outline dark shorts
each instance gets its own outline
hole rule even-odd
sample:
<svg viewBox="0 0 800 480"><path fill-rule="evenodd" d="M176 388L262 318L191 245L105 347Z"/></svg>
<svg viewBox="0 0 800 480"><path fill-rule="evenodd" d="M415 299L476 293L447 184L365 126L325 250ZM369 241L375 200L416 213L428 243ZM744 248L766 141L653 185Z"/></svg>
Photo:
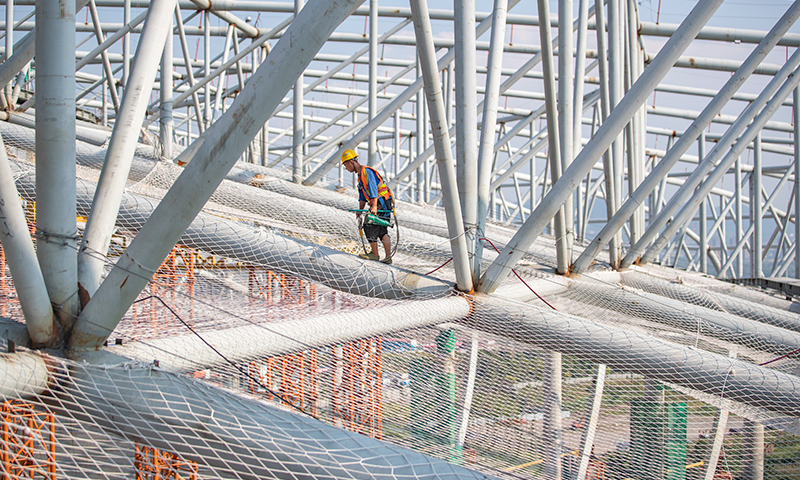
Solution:
<svg viewBox="0 0 800 480"><path fill-rule="evenodd" d="M367 239L370 243L379 241L384 235L388 235L388 228L384 226L372 225L364 225L363 230Z"/></svg>

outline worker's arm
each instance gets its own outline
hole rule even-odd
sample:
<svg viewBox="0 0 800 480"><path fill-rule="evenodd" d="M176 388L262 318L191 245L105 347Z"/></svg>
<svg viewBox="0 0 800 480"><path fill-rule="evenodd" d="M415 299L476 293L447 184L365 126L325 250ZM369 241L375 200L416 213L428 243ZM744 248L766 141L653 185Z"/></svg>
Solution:
<svg viewBox="0 0 800 480"><path fill-rule="evenodd" d="M369 203L369 209L371 214L375 215L377 214L378 204L378 199L377 197L375 198L370 198Z"/></svg>
<svg viewBox="0 0 800 480"><path fill-rule="evenodd" d="M366 201L360 200L359 201L359 210L364 210L365 204L366 206ZM358 211L360 212L356 212L356 217L359 218L362 212Z"/></svg>

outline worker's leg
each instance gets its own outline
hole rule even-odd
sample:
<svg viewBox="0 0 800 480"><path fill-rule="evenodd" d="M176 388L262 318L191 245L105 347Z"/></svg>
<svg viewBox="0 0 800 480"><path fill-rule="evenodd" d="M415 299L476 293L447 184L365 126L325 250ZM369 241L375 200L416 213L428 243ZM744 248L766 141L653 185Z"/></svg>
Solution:
<svg viewBox="0 0 800 480"><path fill-rule="evenodd" d="M387 234L381 238L385 253L385 258L387 258L391 257L391 237ZM375 252L375 249L372 251Z"/></svg>
<svg viewBox="0 0 800 480"><path fill-rule="evenodd" d="M371 255L376 256L378 255L378 252L377 241L372 241L374 242L370 242L371 254Z"/></svg>

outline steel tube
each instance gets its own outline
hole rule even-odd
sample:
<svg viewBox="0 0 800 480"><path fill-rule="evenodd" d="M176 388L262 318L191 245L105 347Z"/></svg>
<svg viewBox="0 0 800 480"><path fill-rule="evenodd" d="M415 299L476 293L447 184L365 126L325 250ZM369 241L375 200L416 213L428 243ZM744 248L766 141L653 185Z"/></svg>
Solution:
<svg viewBox="0 0 800 480"><path fill-rule="evenodd" d="M542 470L545 478L549 480L561 480L563 471L561 457L563 448L562 427L562 407L563 403L562 388L562 354L556 351L551 351L546 353L542 363L543 427L542 425L543 457L544 461ZM545 24L545 28L550 25Z"/></svg>
<svg viewBox="0 0 800 480"><path fill-rule="evenodd" d="M48 390L53 382L51 370L53 366L52 358L38 353L30 352L21 352L10 354L0 354L0 377L2 381L0 385L0 400L11 401L21 398L37 398ZM40 22L42 17L37 15Z"/></svg>
<svg viewBox="0 0 800 480"><path fill-rule="evenodd" d="M644 375L649 378L676 384L762 408L795 416L800 407L800 378L792 375L725 356L707 352L614 327L601 325L594 322L529 304L513 303L486 296L478 296L475 300L474 314L462 321L467 326L489 333L501 335L548 350L558 349L562 354L573 355L593 363L603 362L611 368ZM498 317L506 319L501 323L495 322Z"/></svg>
<svg viewBox="0 0 800 480"><path fill-rule="evenodd" d="M458 290L471 293L473 285L462 216L455 173L455 165L452 156L450 140L448 132L439 76L426 0L412 0L411 5L419 58L425 86L425 94L436 153L436 164L441 181L443 198Z"/></svg>
<svg viewBox="0 0 800 480"><path fill-rule="evenodd" d="M600 95L600 116L601 124L605 122L611 110L608 65L606 55L607 49L606 26L603 0L595 0L596 23L599 27L596 31L598 50L599 89ZM603 164L605 192L604 202L606 207L606 214L608 219L613 218L619 206L613 194L616 188L616 182L614 174L614 168L611 149L607 149L603 154ZM619 229L609 238L609 261L612 266L617 266L621 258L622 235ZM574 264L570 269L575 269Z"/></svg>
<svg viewBox="0 0 800 480"><path fill-rule="evenodd" d="M187 80L191 89L195 85L195 81L193 71L191 67L191 58L185 34L183 21L180 12L180 8L176 6L175 15L175 20L184 60L186 71ZM205 129L202 119L202 114L200 108L199 97L195 91L191 93L195 114L195 118L201 135ZM174 100L174 104L178 104L182 103L181 95Z"/></svg>
<svg viewBox="0 0 800 480"><path fill-rule="evenodd" d="M682 204L683 206L666 227L659 237L640 259L641 262L648 262L660 251L675 232L690 220L694 210L688 211L688 207L693 205L695 210L700 199L704 197L722 177L748 144L752 141L765 122L773 115L783 101L800 80L800 71L795 71L787 76L785 83L772 97L772 81L762 94L772 98L738 139L729 153L715 166L715 162L722 154L717 155L713 162L708 162L707 168L703 169L701 164L696 171L696 181L689 182L695 178L695 174L680 188L688 191L681 197L685 200L695 187L697 188L689 201ZM630 265L634 260L635 251L633 247L623 260L623 266ZM790 67L800 62L800 49L790 59L785 66ZM742 115L741 122L743 128L753 116L747 112L756 113L749 110ZM722 141L718 144L708 157L712 157L718 151ZM715 168L704 181L700 182L711 167ZM762 103L750 105L759 109ZM781 80L783 76L776 76L774 80ZM660 215L664 215L669 210L665 209ZM728 133L735 129L733 125ZM673 214L678 208L672 208ZM675 206L680 207L681 203ZM643 243L646 237L642 238Z"/></svg>
<svg viewBox="0 0 800 480"><path fill-rule="evenodd" d="M78 314L76 250L78 246L74 184L63 180L75 177L76 126L74 94L75 90L74 51L72 40L75 36L75 5L71 2L43 2L37 6L36 55L37 63L36 90L40 101L36 119L36 138L37 200L37 254L51 302L55 305L56 314L64 329L69 330Z"/></svg>
<svg viewBox="0 0 800 480"><path fill-rule="evenodd" d="M545 22L539 29L543 55L542 64L544 80L545 102L548 133L548 161L553 184L555 184L562 174L561 153L558 115L557 110L557 94L555 80L554 64L550 26ZM568 246L563 207L555 214L554 225L557 254L557 272L564 275L568 270ZM549 18L549 4L543 0L538 0L537 4L539 13L544 18Z"/></svg>
<svg viewBox="0 0 800 480"><path fill-rule="evenodd" d="M569 166L574 157L574 147L573 143L574 133L574 86L575 68L573 57L574 41L571 27L573 23L573 0L559 0L558 11L559 30L558 41L558 72L557 111L558 131L552 130L553 134L559 134L559 139L561 174ZM574 195L570 195L565 201L563 208L564 240L565 246L563 263L560 259L558 268L560 273L566 272L572 262L572 252L574 240ZM553 180L557 182L557 177L553 176ZM561 26L565 27L563 32Z"/></svg>
<svg viewBox="0 0 800 480"><path fill-rule="evenodd" d="M6 0L5 19L6 24L5 27L5 42L4 61L6 61L13 55L14 41L13 29L14 25L14 0ZM3 86L4 94L7 99L10 99L12 91L11 84L9 83L4 85L0 84Z"/></svg>
<svg viewBox="0 0 800 480"><path fill-rule="evenodd" d="M218 78L217 85L212 112L212 117L216 118L219 112L221 112L224 108L224 96L227 90L222 86L226 84L227 71L222 71ZM235 31L234 25L229 25L228 27L222 52L222 57L221 61L223 64L227 62L228 58L228 54L231 48L231 44L233 40L233 35Z"/></svg>
<svg viewBox="0 0 800 480"><path fill-rule="evenodd" d="M211 111L211 87L210 83L211 77L210 73L211 63L211 56L210 21L209 11L205 10L202 15L203 21L203 53L203 76L210 81L204 84L204 94L203 98L204 116L204 127L208 128L212 122Z"/></svg>
<svg viewBox="0 0 800 480"><path fill-rule="evenodd" d="M312 185L322 179L328 171L336 165L336 160L341 158L341 153L346 149L352 149L367 137L371 131L384 123L398 109L408 102L423 86L423 79L418 77L415 82L398 95L387 105L383 107L377 117L368 123L324 162L303 181L303 185ZM451 49L442 56L437 63L439 70L443 69L453 61L455 56L455 50ZM491 17L481 22L476 28L476 37L486 32L491 27ZM512 0L508 7L515 5L520 0ZM394 181L399 181L404 178L395 177ZM395 187L389 184L390 188Z"/></svg>
<svg viewBox="0 0 800 480"><path fill-rule="evenodd" d="M523 225L513 239L483 276L481 290L487 294L494 291L521 257L523 251L534 242L546 225L563 204L566 197L570 195L625 125L644 102L661 79L665 76L680 53L687 48L695 34L710 17L720 4L720 0L706 0L700 2L687 17L682 25L681 34L673 37L666 43L655 59L604 123L571 165Z"/></svg>
<svg viewBox="0 0 800 480"><path fill-rule="evenodd" d="M14 53L0 65L0 85L5 85L12 81L15 76L34 58L36 37L35 32L31 32L24 37L18 45ZM88 0L76 0L75 7L76 12L81 10L88 2Z"/></svg>
<svg viewBox="0 0 800 480"><path fill-rule="evenodd" d="M111 96L115 112L118 113L120 105L120 101L116 89L115 79L112 72L112 68L106 50L102 50L100 53L102 59L103 67L109 92ZM90 12L92 17L92 21L94 26L98 44L102 44L105 40L102 30L100 28L100 21L95 4L90 0L89 5Z"/></svg>
<svg viewBox="0 0 800 480"><path fill-rule="evenodd" d="M795 264L795 278L800 279L800 248L797 247L797 239L800 239L800 142L794 142L794 190L795 194L794 203L794 214L795 254L794 258ZM800 86L793 91L793 106L794 134L793 138L800 138Z"/></svg>
<svg viewBox="0 0 800 480"><path fill-rule="evenodd" d="M123 88L127 86L127 82L129 77L130 65L130 47L131 40L130 33L125 33L122 46L123 52L123 63L122 86ZM131 16L131 0L123 0L123 24L129 24Z"/></svg>
<svg viewBox="0 0 800 480"><path fill-rule="evenodd" d="M362 310L329 314L293 321L270 324L256 324L204 333L202 340L194 335L150 339L145 342L133 342L118 346L110 346L99 352L78 352L77 359L95 363L102 360L109 353L145 363L158 358L159 368L176 373L190 373L198 370L228 366L226 359L237 363L243 363L251 360L295 353L314 348L322 348L330 345L383 335L388 335L401 329L413 329L448 322L456 322L467 316L470 308L469 302L461 296L451 296L442 298L400 303L375 310ZM224 354L224 358L208 347L204 340L214 346L216 350ZM193 351L191 358L176 352Z"/></svg>
<svg viewBox="0 0 800 480"><path fill-rule="evenodd" d="M159 135L161 147L161 157L171 160L173 157L173 133L174 129L173 110L173 55L172 14L170 14L169 27L169 33L166 37L161 59L160 90L160 101L159 110L160 114L159 131Z"/></svg>
<svg viewBox="0 0 800 480"><path fill-rule="evenodd" d="M491 45L488 59L480 139L478 150L477 193L476 213L474 217L477 225L477 235L485 238L485 233L492 178L492 168L495 158L495 138L497 114L497 110L501 80L501 72L506 25L507 5L507 0L495 0L494 5L491 40ZM482 254L483 241L476 241L473 274L474 281L479 280L482 263L478 260ZM467 178L461 181L466 182L471 180Z"/></svg>
<svg viewBox="0 0 800 480"><path fill-rule="evenodd" d="M172 16L177 0L154 0L149 7L143 33L139 39L135 58L126 87L122 105L111 136L105 162L99 178L92 209L87 221L78 256L78 282L82 305L86 305L99 286L106 255L114 229L119 206L138 142L139 132L130 126L142 125L161 57L159 53L163 54L167 35L171 35Z"/></svg>
<svg viewBox="0 0 800 480"><path fill-rule="evenodd" d="M737 239L744 239L743 234L743 219L742 188L741 159L741 155L737 155L734 165L734 221ZM735 276L738 278L743 278L743 255L740 249L740 251L731 255L731 258L736 258L736 272ZM719 273L724 275L724 271Z"/></svg>
<svg viewBox="0 0 800 480"><path fill-rule="evenodd" d="M466 386L461 420L457 442L457 446L463 448L469 424L470 413L473 397L476 377L479 352L479 342L477 333L473 333L471 342L469 368L467 376L467 382Z"/></svg>
<svg viewBox="0 0 800 480"><path fill-rule="evenodd" d="M482 245L477 239L480 234L478 209L480 204L477 122L476 35L475 0L454 0L454 11L455 59L454 63L455 85L455 110L456 114L455 129L455 142L457 178L463 218L473 282L477 282L481 266L480 252Z"/></svg>
<svg viewBox="0 0 800 480"><path fill-rule="evenodd" d="M622 8L622 0L608 0L608 72L610 111L615 109L624 95L624 48ZM624 178L624 137L621 131L617 138L611 145L611 160L614 182L612 191L606 193L607 196L613 196L615 205L622 205L622 194Z"/></svg>
<svg viewBox="0 0 800 480"><path fill-rule="evenodd" d="M292 168L292 181L296 183L301 183L303 175L303 152L304 126L303 122L304 110L303 101L304 75L301 73L297 78L293 87L292 144L293 159ZM304 0L294 0L295 6L295 19L303 8Z"/></svg>
<svg viewBox="0 0 800 480"><path fill-rule="evenodd" d="M580 447L580 461L578 469L578 474L576 478L581 479L586 478L586 474L591 457L594 445L594 440L600 413L600 409L604 390L604 385L606 374L606 364L599 364L597 367L597 372L594 383L594 392L592 404L587 420L584 421L584 431L582 435Z"/></svg>
<svg viewBox="0 0 800 480"><path fill-rule="evenodd" d="M55 347L59 341L58 329L45 282L28 228L27 220L14 181L14 175L10 168L5 146L0 136L0 221L4 227L0 231L0 240L13 281L15 289L30 336L34 346Z"/></svg>
<svg viewBox="0 0 800 480"><path fill-rule="evenodd" d="M762 223L763 219L761 190L762 186L762 166L761 133L756 136L754 143L753 172L750 178L751 185L750 198L750 221L753 226L753 240L751 252L752 260L752 268L751 277L759 278L763 277L762 258L763 254Z"/></svg>
<svg viewBox="0 0 800 480"><path fill-rule="evenodd" d="M71 339L70 348L90 349L100 345L117 323L216 187L233 165L303 70L339 23L358 6L358 2L344 2L329 0L316 0L307 4L231 106L206 134L206 141L214 148L202 149L197 153L127 249L96 294L83 311Z"/></svg>
<svg viewBox="0 0 800 480"><path fill-rule="evenodd" d="M699 268L702 273L707 273L708 267L708 245L707 218L708 200L704 199L700 206L700 224L699 228L700 242L700 263ZM698 158L705 158L705 133L702 131L698 139Z"/></svg>
<svg viewBox="0 0 800 480"><path fill-rule="evenodd" d="M731 263L736 259L738 265L738 260L741 256L750 235L754 233L756 227L756 223L751 223L746 232L739 232L737 238L737 243L733 250L729 252L729 258L723 266L723 271L730 267ZM762 218L764 210L770 210L780 190L785 183L789 179L791 172L787 170L784 175L779 181L774 190L772 195L768 199L766 205L762 207L759 204L759 218ZM739 199L735 196L733 200L735 208L739 208ZM751 210L755 208L754 203L751 198L750 205ZM759 187L759 197L761 194ZM722 275L722 271L717 274Z"/></svg>
<svg viewBox="0 0 800 480"><path fill-rule="evenodd" d="M578 273L584 271L604 246L622 227L624 223L635 210L659 184L722 108L752 73L756 66L761 62L800 15L800 2L796 1L773 28L764 40L748 57L743 63L741 68L729 79L719 92L672 147L668 149L667 155L656 165L638 188L629 197L625 203L596 236L573 265L572 270ZM628 254L635 253L651 242L660 227L654 223L659 217L651 220L647 230ZM661 218L669 218L672 214ZM766 102L766 97L761 100Z"/></svg>

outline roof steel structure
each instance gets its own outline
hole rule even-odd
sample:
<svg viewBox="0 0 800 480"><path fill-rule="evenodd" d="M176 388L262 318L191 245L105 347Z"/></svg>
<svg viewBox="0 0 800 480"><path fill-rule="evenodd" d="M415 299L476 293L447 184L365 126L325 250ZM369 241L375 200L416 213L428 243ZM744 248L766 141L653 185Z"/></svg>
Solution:
<svg viewBox="0 0 800 480"><path fill-rule="evenodd" d="M716 430L724 429L728 410L756 423L751 437L758 439L767 420L799 418L797 369L792 358L775 370L768 366L797 352L796 316L786 304L754 314L752 299L710 300L700 286L676 287L646 268L656 264L725 279L800 278L800 188L800 65L799 0L748 29L723 27L730 9L720 0L699 0L671 23L647 20L634 0L496 0L493 4L462 0L453 3L314 0L285 3L256 0L89 0L42 2L5 0L0 71L0 128L6 148L0 150L0 191L6 228L0 236L27 328L29 346L62 349L65 391L97 411L116 410L128 423L98 420L93 428L179 454L216 475L247 478L304 471L310 479L337 476L397 478L392 468L411 467L415 476L484 475L458 467L466 443L479 348L475 332L458 428L454 405L442 461L372 441L361 442L351 457L337 450L357 437L306 420L277 416L233 399L229 417L253 416L236 428L215 418L212 433L236 444L236 464L228 469L224 452L208 446L202 425L214 412L181 410L181 398L188 406L227 396L185 384L179 373L225 364L217 348L237 349L236 362L416 328L470 329L543 351L541 475L562 479L562 353L597 365L591 421L597 423L606 365L644 377L645 397L654 398L655 381L719 407ZM176 244L278 269L341 292L400 302L383 310L403 326L355 316L317 316L260 336L260 327L230 328L184 344L169 337L124 348L103 348ZM407 269L368 265L327 242L348 236L343 193L353 186L339 159L348 148L381 172L399 202ZM1 365L4 398L43 394L59 370L26 354L24 363ZM549 283L565 312L524 308L501 298L512 270ZM145 362L159 351L170 352L162 374L97 369L74 363ZM124 389L153 384L142 398L171 412L163 419L125 397ZM447 281L427 277L415 262L450 256ZM580 439L578 478L586 477L594 435L593 426ZM302 431L297 446L251 432L263 420L271 434ZM84 416L69 401L52 409L78 423ZM23 210L35 201L36 233L30 236ZM717 466L723 434L718 433L705 464ZM454 357L441 359L442 379L455 374ZM184 353L206 345L214 351L187 362ZM120 229L132 233L121 250L113 242ZM748 360L721 358L719 352L742 350ZM25 166L20 152L35 153L35 166ZM601 270L620 270L612 280L598 279ZM278 460L250 455L263 446ZM582 319L576 303L601 317Z"/></svg>

